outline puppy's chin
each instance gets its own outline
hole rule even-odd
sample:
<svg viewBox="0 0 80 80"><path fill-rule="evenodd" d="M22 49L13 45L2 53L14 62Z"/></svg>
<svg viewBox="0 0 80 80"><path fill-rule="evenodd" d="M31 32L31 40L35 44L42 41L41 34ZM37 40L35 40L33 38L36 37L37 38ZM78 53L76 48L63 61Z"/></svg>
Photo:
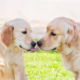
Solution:
<svg viewBox="0 0 80 80"><path fill-rule="evenodd" d="M28 52L32 50L30 49L21 48L24 49L22 50Z"/></svg>
<svg viewBox="0 0 80 80"><path fill-rule="evenodd" d="M39 48L44 51L56 50L56 47L51 49L40 47Z"/></svg>
<svg viewBox="0 0 80 80"><path fill-rule="evenodd" d="M37 46L35 47L31 47L30 49L26 49L22 47L23 50L26 51L36 51L40 48Z"/></svg>
<svg viewBox="0 0 80 80"><path fill-rule="evenodd" d="M46 51L50 51L52 49L44 48L40 47L41 50Z"/></svg>
<svg viewBox="0 0 80 80"><path fill-rule="evenodd" d="M30 52L32 50L30 49L22 49L21 47L22 50L26 52Z"/></svg>
<svg viewBox="0 0 80 80"><path fill-rule="evenodd" d="M31 49L27 49L29 50L25 50L27 51L31 51Z"/></svg>

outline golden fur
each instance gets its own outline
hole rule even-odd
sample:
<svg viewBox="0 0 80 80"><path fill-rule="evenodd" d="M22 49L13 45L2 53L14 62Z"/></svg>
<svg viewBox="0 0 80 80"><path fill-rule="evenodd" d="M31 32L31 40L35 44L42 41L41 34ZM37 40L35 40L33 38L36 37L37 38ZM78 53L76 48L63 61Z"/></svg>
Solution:
<svg viewBox="0 0 80 80"><path fill-rule="evenodd" d="M26 73L25 72L24 60L24 56L23 52L24 50L22 49L29 50L31 49L31 43L33 40L31 36L31 31L32 33L30 26L25 20L21 19L16 19L11 21L10 21L5 24L4 25L0 30L0 80L28 80L27 77ZM23 34L22 31L27 31L27 34ZM23 49L19 47L21 46L19 45L22 45Z"/></svg>
<svg viewBox="0 0 80 80"><path fill-rule="evenodd" d="M68 18L60 17L58 18L57 18L53 20L49 23L47 27L47 31L45 35L40 41L42 42L42 46L40 48L43 50L51 50L55 48L56 48L56 50L60 52L62 56L63 65L67 68L65 69L67 69L73 72L74 74L74 80L80 80L80 23L78 23ZM55 35L51 35L51 33L55 33L57 35L53 36Z"/></svg>

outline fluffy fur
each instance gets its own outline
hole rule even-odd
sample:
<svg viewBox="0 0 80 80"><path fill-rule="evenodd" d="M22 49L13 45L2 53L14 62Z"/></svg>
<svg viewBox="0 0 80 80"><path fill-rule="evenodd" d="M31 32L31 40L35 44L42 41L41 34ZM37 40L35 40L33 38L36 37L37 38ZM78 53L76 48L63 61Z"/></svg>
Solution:
<svg viewBox="0 0 80 80"><path fill-rule="evenodd" d="M66 68L68 70L72 71L74 74L74 80L80 80L80 23L74 21L68 18L60 17L58 18L57 18L53 20L48 24L47 29L46 35L40 40L42 42L42 46L39 47L43 50L51 50L55 49L61 53L62 57L63 64Z"/></svg>
<svg viewBox="0 0 80 80"><path fill-rule="evenodd" d="M5 24L4 25L0 30L0 80L27 80L27 76L25 72L24 60L24 56L23 51L26 50L31 50L31 43L33 40L31 36L31 33L32 31L30 26L25 20L21 19L17 19L10 21ZM26 34L23 34L23 32L25 32L26 30Z"/></svg>

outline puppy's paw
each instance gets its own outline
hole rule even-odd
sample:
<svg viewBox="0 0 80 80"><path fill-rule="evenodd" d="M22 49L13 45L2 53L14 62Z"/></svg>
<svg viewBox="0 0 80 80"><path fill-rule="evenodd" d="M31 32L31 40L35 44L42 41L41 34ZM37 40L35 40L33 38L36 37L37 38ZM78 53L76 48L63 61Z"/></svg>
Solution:
<svg viewBox="0 0 80 80"><path fill-rule="evenodd" d="M25 74L25 80L28 80L28 77L26 73Z"/></svg>

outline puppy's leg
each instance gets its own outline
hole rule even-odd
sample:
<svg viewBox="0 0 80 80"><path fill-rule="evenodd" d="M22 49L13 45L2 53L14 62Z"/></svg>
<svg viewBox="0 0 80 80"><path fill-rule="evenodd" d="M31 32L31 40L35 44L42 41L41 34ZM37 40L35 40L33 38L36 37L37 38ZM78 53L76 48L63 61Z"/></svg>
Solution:
<svg viewBox="0 0 80 80"><path fill-rule="evenodd" d="M80 80L80 72L78 75L78 79L76 80Z"/></svg>
<svg viewBox="0 0 80 80"><path fill-rule="evenodd" d="M78 73L76 71L74 74L74 80L78 80Z"/></svg>
<svg viewBox="0 0 80 80"><path fill-rule="evenodd" d="M18 66L16 67L15 65L14 70L15 80L25 80L25 68L22 66Z"/></svg>
<svg viewBox="0 0 80 80"><path fill-rule="evenodd" d="M25 80L28 80L27 74L25 72Z"/></svg>
<svg viewBox="0 0 80 80"><path fill-rule="evenodd" d="M2 71L0 69L0 80L2 79Z"/></svg>

